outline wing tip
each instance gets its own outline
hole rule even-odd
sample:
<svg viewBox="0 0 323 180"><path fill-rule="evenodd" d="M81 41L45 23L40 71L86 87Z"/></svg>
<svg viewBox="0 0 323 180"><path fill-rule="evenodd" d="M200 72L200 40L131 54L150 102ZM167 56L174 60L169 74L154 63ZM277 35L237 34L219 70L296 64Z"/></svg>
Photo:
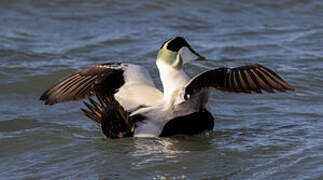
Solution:
<svg viewBox="0 0 323 180"><path fill-rule="evenodd" d="M295 90L296 89L292 87L290 86L285 90L288 91L294 92Z"/></svg>
<svg viewBox="0 0 323 180"><path fill-rule="evenodd" d="M44 101L44 105L53 105L57 103L58 102L54 101L50 98L50 94L49 93L50 89L49 89L45 91L39 98L40 101Z"/></svg>
<svg viewBox="0 0 323 180"><path fill-rule="evenodd" d="M46 94L42 94L44 95L40 96L39 100L42 101L44 101L44 105L53 105L57 103L58 102L55 102L51 100L50 99L48 95Z"/></svg>
<svg viewBox="0 0 323 180"><path fill-rule="evenodd" d="M86 110L82 108L80 108L84 115L87 116L87 117L95 122L100 125L101 123L102 114L102 110L100 107L98 110L97 104L92 104L92 105L88 103L85 101L83 101L84 105L89 109L87 110ZM92 103L95 101L93 99L89 98L88 98L91 104Z"/></svg>
<svg viewBox="0 0 323 180"><path fill-rule="evenodd" d="M39 100L44 101L47 99L48 99L48 90L43 93L42 94L39 99Z"/></svg>

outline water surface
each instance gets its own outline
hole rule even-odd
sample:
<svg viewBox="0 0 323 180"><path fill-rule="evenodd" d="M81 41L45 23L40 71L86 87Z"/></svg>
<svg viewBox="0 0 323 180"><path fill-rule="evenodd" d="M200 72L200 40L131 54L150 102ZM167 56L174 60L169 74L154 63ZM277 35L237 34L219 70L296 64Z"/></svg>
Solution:
<svg viewBox="0 0 323 180"><path fill-rule="evenodd" d="M74 179L78 178L101 179L323 179L323 173L323 82L323 5L322 1L307 0L262 2L254 0L242 1L161 1L105 1L65 0L42 1L28 0L12 1L2 0L0 4L0 173L1 179ZM42 92L64 76L88 65L107 62L127 62L139 64L149 69L158 87L161 87L156 67L154 63L158 49L164 41L175 36L184 36L198 52L210 59L206 63L189 65L184 68L188 74L193 75L209 68L221 66L235 66L248 63L257 63L262 64L276 71L297 90L292 93L285 93L253 95L232 94L215 91L211 96L210 109L216 119L214 131L191 136L146 139L128 138L115 140L105 139L97 125L81 114L79 108L83 106L81 102L64 103L53 106L44 106L38 99Z"/></svg>

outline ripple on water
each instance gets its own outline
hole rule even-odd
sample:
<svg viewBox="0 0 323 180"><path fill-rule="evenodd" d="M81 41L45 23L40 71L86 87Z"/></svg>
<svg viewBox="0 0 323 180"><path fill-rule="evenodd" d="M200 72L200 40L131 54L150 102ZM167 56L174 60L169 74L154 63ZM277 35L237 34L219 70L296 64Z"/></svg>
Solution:
<svg viewBox="0 0 323 180"><path fill-rule="evenodd" d="M42 1L27 0L25 1L0 1L0 22L6 25L0 26L0 103L0 156L2 160L0 164L0 178L5 179L85 179L236 179L319 179L323 178L322 159L322 82L322 2L298 0L256 2L255 0L241 1L219 1L211 3L207 1L141 1L134 4L132 1L104 1L64 0ZM208 62L185 65L185 71L192 76L202 71L222 66L235 66L248 63L259 63L269 67L279 74L296 89L294 93L257 94L247 95L216 92L210 96L210 110L216 118L214 131L192 136L180 136L164 138L140 139L136 138L114 139L106 139L97 125L83 116L79 109L83 106L81 102L59 104L52 106L45 106L38 100L41 93L58 80L83 67L97 63L116 61L137 63L148 68L157 84L161 87L157 69L154 63L158 49L163 41L174 36L184 36L197 51L208 58Z"/></svg>

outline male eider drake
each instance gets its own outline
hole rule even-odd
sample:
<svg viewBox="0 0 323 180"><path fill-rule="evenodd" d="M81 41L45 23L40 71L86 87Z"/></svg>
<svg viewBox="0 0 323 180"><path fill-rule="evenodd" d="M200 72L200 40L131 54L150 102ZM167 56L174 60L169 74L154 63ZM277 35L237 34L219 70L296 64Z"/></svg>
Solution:
<svg viewBox="0 0 323 180"><path fill-rule="evenodd" d="M90 103L84 102L89 110L81 109L89 118L100 124L103 132L108 138L133 137L148 137L169 136L179 134L192 134L199 133L206 130L212 130L214 125L214 120L210 112L205 108L208 101L209 89L214 88L222 91L240 93L261 93L263 90L272 93L276 90L282 92L294 89L275 73L271 70L259 64L253 64L241 66L233 68L223 67L210 70L201 73L190 79L183 71L183 66L187 63L194 61L205 60L205 58L197 53L187 42L183 37L175 37L164 42L158 53L156 62L159 72L163 88L163 92L156 88L150 75L146 69L139 65L124 63L113 63L99 64L88 67L66 77L57 83L42 94L40 98L47 104L51 105L62 102L80 100L88 98ZM96 96L99 103L90 98Z"/></svg>

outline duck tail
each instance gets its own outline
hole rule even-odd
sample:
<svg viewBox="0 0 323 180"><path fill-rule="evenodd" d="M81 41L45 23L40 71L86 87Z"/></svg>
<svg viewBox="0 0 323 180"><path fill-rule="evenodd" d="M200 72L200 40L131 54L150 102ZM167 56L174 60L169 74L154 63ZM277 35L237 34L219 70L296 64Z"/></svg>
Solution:
<svg viewBox="0 0 323 180"><path fill-rule="evenodd" d="M89 98L89 103L84 101L84 103L88 109L81 108L81 110L87 117L95 122L101 126L102 131L106 137L111 138L115 138L128 137L133 136L134 124L131 124L129 120L129 114L118 102L113 95L107 94L97 94L96 96L99 102L99 103L95 101L91 98Z"/></svg>

